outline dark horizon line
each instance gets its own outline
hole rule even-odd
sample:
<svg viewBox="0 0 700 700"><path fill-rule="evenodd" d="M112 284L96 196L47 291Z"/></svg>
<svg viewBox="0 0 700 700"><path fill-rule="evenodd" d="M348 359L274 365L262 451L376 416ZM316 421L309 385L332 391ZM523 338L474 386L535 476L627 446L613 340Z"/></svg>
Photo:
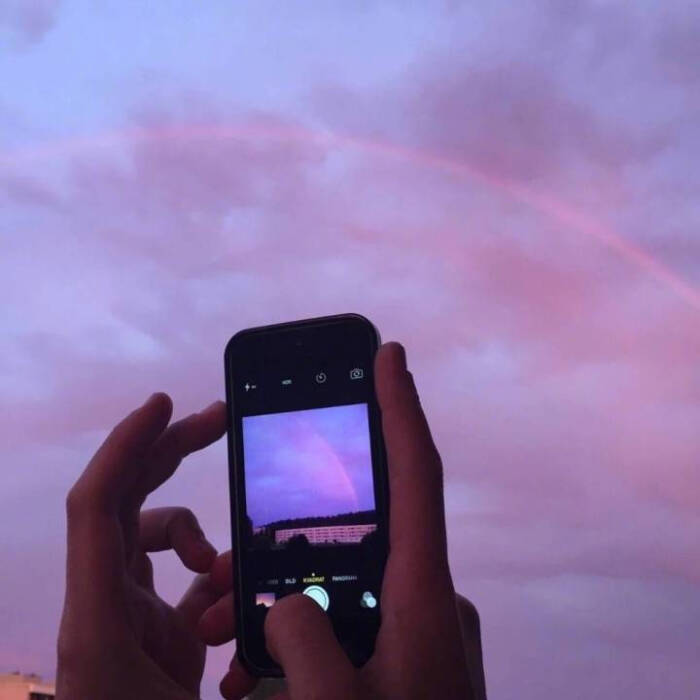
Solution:
<svg viewBox="0 0 700 700"><path fill-rule="evenodd" d="M354 522L345 522L341 524L353 525L368 524L376 524L376 509L368 510L345 512L327 516L306 516L295 518L289 518L273 521L260 525L253 525L254 529L260 528L276 530L287 528L295 524L299 527L305 526L309 527L328 526L332 526L333 522L328 521L346 520L350 520ZM306 525L297 525L303 521Z"/></svg>

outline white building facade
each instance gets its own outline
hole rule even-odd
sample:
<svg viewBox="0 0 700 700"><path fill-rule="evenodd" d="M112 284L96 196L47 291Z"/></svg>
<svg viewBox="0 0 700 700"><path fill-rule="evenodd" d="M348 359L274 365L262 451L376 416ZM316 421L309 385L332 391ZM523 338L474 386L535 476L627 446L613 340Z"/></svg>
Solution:
<svg viewBox="0 0 700 700"><path fill-rule="evenodd" d="M341 525L282 529L275 531L275 541L277 544L286 542L291 538L298 535L304 535L311 544L324 544L341 543L345 544L354 543L359 543L364 536L376 530L376 524L356 524L354 525Z"/></svg>

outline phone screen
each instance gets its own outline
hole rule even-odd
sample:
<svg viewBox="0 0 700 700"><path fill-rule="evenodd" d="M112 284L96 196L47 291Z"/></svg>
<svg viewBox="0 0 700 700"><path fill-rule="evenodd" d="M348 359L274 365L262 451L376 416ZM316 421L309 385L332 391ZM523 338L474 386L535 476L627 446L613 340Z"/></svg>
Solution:
<svg viewBox="0 0 700 700"><path fill-rule="evenodd" d="M229 401L232 504L238 614L236 623L239 654L250 669L259 674L278 675L280 671L266 652L263 631L265 615L276 600L291 593L305 593L328 613L339 641L355 664L363 664L372 653L380 618L380 593L387 548L386 529L387 517L385 460L373 380L373 362L379 339L373 326L365 318L349 315L246 330L234 336L227 349L227 394Z"/></svg>

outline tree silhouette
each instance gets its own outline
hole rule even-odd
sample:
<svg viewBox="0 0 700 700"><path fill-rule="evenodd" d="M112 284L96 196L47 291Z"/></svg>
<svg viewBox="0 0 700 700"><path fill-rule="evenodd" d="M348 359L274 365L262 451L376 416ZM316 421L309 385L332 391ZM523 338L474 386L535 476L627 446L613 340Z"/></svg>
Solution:
<svg viewBox="0 0 700 700"><path fill-rule="evenodd" d="M311 549L311 545L305 534L299 534L289 538L286 543L286 548L288 552L297 554L306 552Z"/></svg>

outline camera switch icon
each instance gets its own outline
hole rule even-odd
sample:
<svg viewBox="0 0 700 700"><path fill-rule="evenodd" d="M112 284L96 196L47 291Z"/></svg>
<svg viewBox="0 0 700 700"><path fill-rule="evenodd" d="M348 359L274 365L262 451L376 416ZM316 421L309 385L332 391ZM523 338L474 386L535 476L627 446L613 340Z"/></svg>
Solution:
<svg viewBox="0 0 700 700"><path fill-rule="evenodd" d="M377 605L377 601L373 594L369 591L365 591L361 598L360 605L365 608L374 609Z"/></svg>
<svg viewBox="0 0 700 700"><path fill-rule="evenodd" d="M364 376L364 372L362 368L361 368L355 367L357 368L353 368L350 372L350 379L353 380L362 379Z"/></svg>

